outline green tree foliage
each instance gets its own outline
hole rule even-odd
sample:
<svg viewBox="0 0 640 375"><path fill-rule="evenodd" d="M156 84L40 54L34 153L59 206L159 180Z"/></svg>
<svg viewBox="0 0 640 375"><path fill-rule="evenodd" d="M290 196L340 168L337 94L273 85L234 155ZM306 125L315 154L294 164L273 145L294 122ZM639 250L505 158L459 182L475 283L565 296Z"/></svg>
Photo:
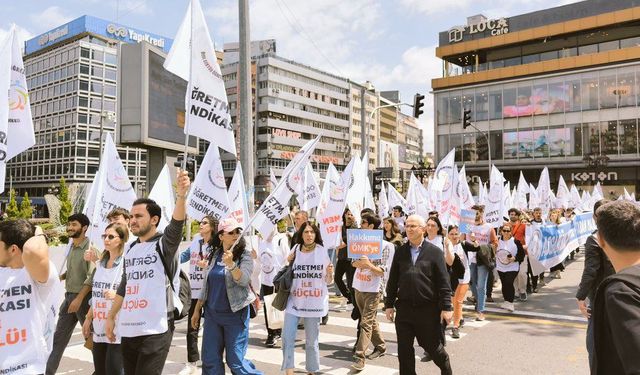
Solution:
<svg viewBox="0 0 640 375"><path fill-rule="evenodd" d="M20 208L19 217L26 219L31 219L33 212L33 208L27 192L25 192L24 195L23 199L20 205Z"/></svg>
<svg viewBox="0 0 640 375"><path fill-rule="evenodd" d="M10 193L10 197L9 202L6 208L6 213L9 219L15 219L19 217L20 213L15 197L15 190L11 188Z"/></svg>
<svg viewBox="0 0 640 375"><path fill-rule="evenodd" d="M72 208L72 204L69 195L69 190L63 176L60 181L59 189L59 193L58 197L60 201L60 208L59 219L61 224L67 224L68 218L71 214Z"/></svg>

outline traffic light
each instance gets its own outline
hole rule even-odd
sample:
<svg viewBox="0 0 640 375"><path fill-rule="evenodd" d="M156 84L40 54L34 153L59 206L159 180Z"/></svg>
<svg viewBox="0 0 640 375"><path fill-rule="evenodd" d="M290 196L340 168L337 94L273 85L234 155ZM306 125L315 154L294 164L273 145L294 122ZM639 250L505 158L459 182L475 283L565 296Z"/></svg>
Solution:
<svg viewBox="0 0 640 375"><path fill-rule="evenodd" d="M465 109L463 115L463 129L465 129L470 126L471 126L471 109Z"/></svg>
<svg viewBox="0 0 640 375"><path fill-rule="evenodd" d="M196 164L195 159L192 155L187 157L186 166L186 170L189 174L189 178L192 179L195 175L195 166ZM184 157L184 155L185 154L182 153L178 154L177 159L174 163L174 167L182 168L182 164Z"/></svg>
<svg viewBox="0 0 640 375"><path fill-rule="evenodd" d="M413 117L418 118L423 112L422 108L424 105L423 101L425 97L424 95L417 93L419 94L415 94L414 98L413 113Z"/></svg>
<svg viewBox="0 0 640 375"><path fill-rule="evenodd" d="M379 171L376 170L372 171L372 191L375 197L376 196L377 196L381 190L382 186L382 171Z"/></svg>

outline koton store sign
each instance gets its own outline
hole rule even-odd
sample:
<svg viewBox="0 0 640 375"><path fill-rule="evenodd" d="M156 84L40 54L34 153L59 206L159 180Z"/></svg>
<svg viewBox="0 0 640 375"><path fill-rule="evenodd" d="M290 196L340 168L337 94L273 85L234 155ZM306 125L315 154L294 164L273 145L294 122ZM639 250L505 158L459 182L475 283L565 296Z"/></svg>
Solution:
<svg viewBox="0 0 640 375"><path fill-rule="evenodd" d="M449 30L449 42L452 43L462 41L465 34L472 35L478 33L482 33L489 31L492 36L501 35L508 33L509 29L507 18L500 18L498 19L493 19L480 22L475 24L464 26L458 26L454 27Z"/></svg>

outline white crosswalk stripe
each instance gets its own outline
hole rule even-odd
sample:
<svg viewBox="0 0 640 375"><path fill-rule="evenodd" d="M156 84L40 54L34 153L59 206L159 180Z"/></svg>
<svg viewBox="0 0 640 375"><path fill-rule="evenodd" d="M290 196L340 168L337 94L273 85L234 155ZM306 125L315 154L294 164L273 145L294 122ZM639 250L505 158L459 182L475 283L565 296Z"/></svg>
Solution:
<svg viewBox="0 0 640 375"><path fill-rule="evenodd" d="M351 357L350 350L355 343L356 326L357 322L352 320L347 313L338 313L331 311L327 326L321 326L319 339L321 352L320 371L323 374L341 375L350 373ZM267 332L261 310L259 316L251 321L250 330L250 338L253 342L248 349L246 357L252 361L258 369L270 368L264 374L277 374L282 361L282 353L279 342L277 348L267 348L263 344L267 336ZM65 351L62 363L69 359L88 363L83 370L71 369L59 372L59 374L91 374L92 365L92 357L91 352L83 347L79 324L75 331L70 344ZM181 358L186 359L186 319L177 324L172 343L171 351L163 374L176 374L182 366ZM394 324L387 321L384 313L379 312L378 321L387 346L387 354L397 357L397 349L396 336ZM397 360L387 361L386 366L379 365L379 360L367 361L365 369L358 374L366 375L397 374ZM295 360L296 369L304 369L305 354L304 349L304 333L300 329L297 336ZM455 345L469 334L464 329L460 329L460 339L450 338L451 330L447 329L447 345ZM466 322L465 327L476 328L481 328L487 325L489 321L480 321L471 320ZM347 358L343 355L331 355L330 351L349 349ZM416 346L416 354L422 354L423 350Z"/></svg>

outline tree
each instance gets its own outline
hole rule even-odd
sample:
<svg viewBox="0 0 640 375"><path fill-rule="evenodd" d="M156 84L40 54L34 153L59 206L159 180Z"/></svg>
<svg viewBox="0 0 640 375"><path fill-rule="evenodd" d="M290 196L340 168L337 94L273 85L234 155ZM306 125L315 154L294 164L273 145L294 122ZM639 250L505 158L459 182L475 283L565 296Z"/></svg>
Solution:
<svg viewBox="0 0 640 375"><path fill-rule="evenodd" d="M69 191L63 176L60 181L59 189L59 193L58 197L60 201L60 208L59 219L61 224L67 224L68 218L71 214L72 209L72 205L71 201L69 197Z"/></svg>
<svg viewBox="0 0 640 375"><path fill-rule="evenodd" d="M27 192L25 192L24 195L23 199L20 205L20 208L19 217L26 219L31 219L32 217L33 212L33 208Z"/></svg>
<svg viewBox="0 0 640 375"><path fill-rule="evenodd" d="M9 219L14 219L18 218L20 213L15 197L15 190L11 188L10 193L10 197L9 202L6 208L6 213Z"/></svg>

